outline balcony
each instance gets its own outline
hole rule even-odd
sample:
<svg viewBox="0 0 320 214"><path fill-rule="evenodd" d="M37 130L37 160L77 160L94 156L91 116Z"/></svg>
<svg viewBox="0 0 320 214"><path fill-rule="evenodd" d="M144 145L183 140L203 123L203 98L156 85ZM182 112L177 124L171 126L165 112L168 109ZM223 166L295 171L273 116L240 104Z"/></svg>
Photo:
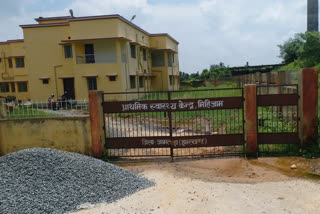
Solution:
<svg viewBox="0 0 320 214"><path fill-rule="evenodd" d="M92 41L80 42L75 45L76 59L76 64L109 64L107 63L113 64L117 63L118 59L117 60L117 55L118 51L116 45L116 41L114 40L100 40L98 41Z"/></svg>

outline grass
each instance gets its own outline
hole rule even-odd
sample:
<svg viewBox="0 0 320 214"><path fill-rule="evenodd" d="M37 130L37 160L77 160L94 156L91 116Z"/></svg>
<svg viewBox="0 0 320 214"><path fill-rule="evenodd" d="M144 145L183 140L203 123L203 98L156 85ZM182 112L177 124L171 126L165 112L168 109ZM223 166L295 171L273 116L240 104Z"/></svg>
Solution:
<svg viewBox="0 0 320 214"><path fill-rule="evenodd" d="M276 107L269 106L267 107L259 107L258 110L258 133L262 133L287 132L297 132L297 126L292 123L296 122L297 124L296 118L292 117L291 115L287 117L283 116L282 117L273 115L276 113L277 115L278 111L278 110L273 108L278 108ZM285 111L285 109L281 109L281 113L285 114L287 113L288 115L289 110ZM291 109L293 113L297 109ZM259 124L259 122L261 123L263 124ZM266 117L264 116L269 115ZM297 113L294 114L297 115Z"/></svg>
<svg viewBox="0 0 320 214"><path fill-rule="evenodd" d="M288 156L295 156L300 155L300 145L296 144L261 144L259 145L258 146L258 150L259 156L277 156L281 155Z"/></svg>
<svg viewBox="0 0 320 214"><path fill-rule="evenodd" d="M7 118L10 119L30 118L38 118L51 117L56 115L51 113L50 113L42 111L42 110L35 109L31 108L19 107L14 107L13 110L8 112L7 114Z"/></svg>
<svg viewBox="0 0 320 214"><path fill-rule="evenodd" d="M193 87L182 87L181 86L180 91L174 91L170 92L172 101L173 100L180 99L190 99L201 98L220 97L224 97L241 96L242 94L242 90L240 89L235 89L233 88L237 88L237 84L233 83L228 83L217 86L204 86L195 88ZM152 92L154 93L149 93L139 99L140 101L151 100L168 100L168 92ZM220 90L222 89L227 89L225 90ZM214 90L214 89L218 89L219 90Z"/></svg>

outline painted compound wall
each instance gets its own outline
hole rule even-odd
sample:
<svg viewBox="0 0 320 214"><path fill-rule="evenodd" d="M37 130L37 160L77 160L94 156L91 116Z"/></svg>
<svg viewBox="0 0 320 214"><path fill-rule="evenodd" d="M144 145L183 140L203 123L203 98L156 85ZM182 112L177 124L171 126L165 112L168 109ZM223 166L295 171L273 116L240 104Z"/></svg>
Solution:
<svg viewBox="0 0 320 214"><path fill-rule="evenodd" d="M4 155L24 149L37 147L46 148L50 148L90 155L91 155L91 138L90 121L89 117L65 117L61 118L52 118L30 119L8 120L0 120L0 155Z"/></svg>

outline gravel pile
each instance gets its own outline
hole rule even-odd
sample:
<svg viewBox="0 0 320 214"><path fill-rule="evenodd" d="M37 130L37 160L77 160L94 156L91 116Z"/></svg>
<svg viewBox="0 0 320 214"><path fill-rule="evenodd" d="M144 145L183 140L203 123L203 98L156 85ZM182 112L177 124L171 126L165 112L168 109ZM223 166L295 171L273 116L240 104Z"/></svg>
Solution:
<svg viewBox="0 0 320 214"><path fill-rule="evenodd" d="M139 190L152 186L154 184L136 174L114 165L106 162L79 154L50 149L44 149L36 148L24 150L0 157L0 213L30 213L34 214L39 213L61 213L78 210L84 204L95 204L105 202L112 202L131 194Z"/></svg>

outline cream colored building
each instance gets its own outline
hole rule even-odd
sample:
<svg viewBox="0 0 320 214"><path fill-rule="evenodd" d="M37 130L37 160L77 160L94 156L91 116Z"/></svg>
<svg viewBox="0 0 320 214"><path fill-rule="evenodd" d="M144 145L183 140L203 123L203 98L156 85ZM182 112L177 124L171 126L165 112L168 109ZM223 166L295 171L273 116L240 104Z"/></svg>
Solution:
<svg viewBox="0 0 320 214"><path fill-rule="evenodd" d="M25 64L25 53L24 44L23 40L9 40L5 42L0 42L0 85L0 96L5 97L11 97L9 96L15 97L18 99L25 100L30 98L30 94L28 88L29 88L28 81L28 73Z"/></svg>
<svg viewBox="0 0 320 214"><path fill-rule="evenodd" d="M1 85L0 97L15 96L19 99L45 100L53 93L59 97L66 91L69 96L76 99L87 99L89 90L101 90L105 92L130 92L178 90L179 86L178 42L168 34L150 34L131 22L118 15L107 15L103 16L77 17L60 17L36 18L37 24L21 25L24 35L24 40L9 41L0 43L1 63L0 61ZM117 99L116 95L109 99ZM12 66L10 67L10 58ZM12 90L14 84L15 90Z"/></svg>

